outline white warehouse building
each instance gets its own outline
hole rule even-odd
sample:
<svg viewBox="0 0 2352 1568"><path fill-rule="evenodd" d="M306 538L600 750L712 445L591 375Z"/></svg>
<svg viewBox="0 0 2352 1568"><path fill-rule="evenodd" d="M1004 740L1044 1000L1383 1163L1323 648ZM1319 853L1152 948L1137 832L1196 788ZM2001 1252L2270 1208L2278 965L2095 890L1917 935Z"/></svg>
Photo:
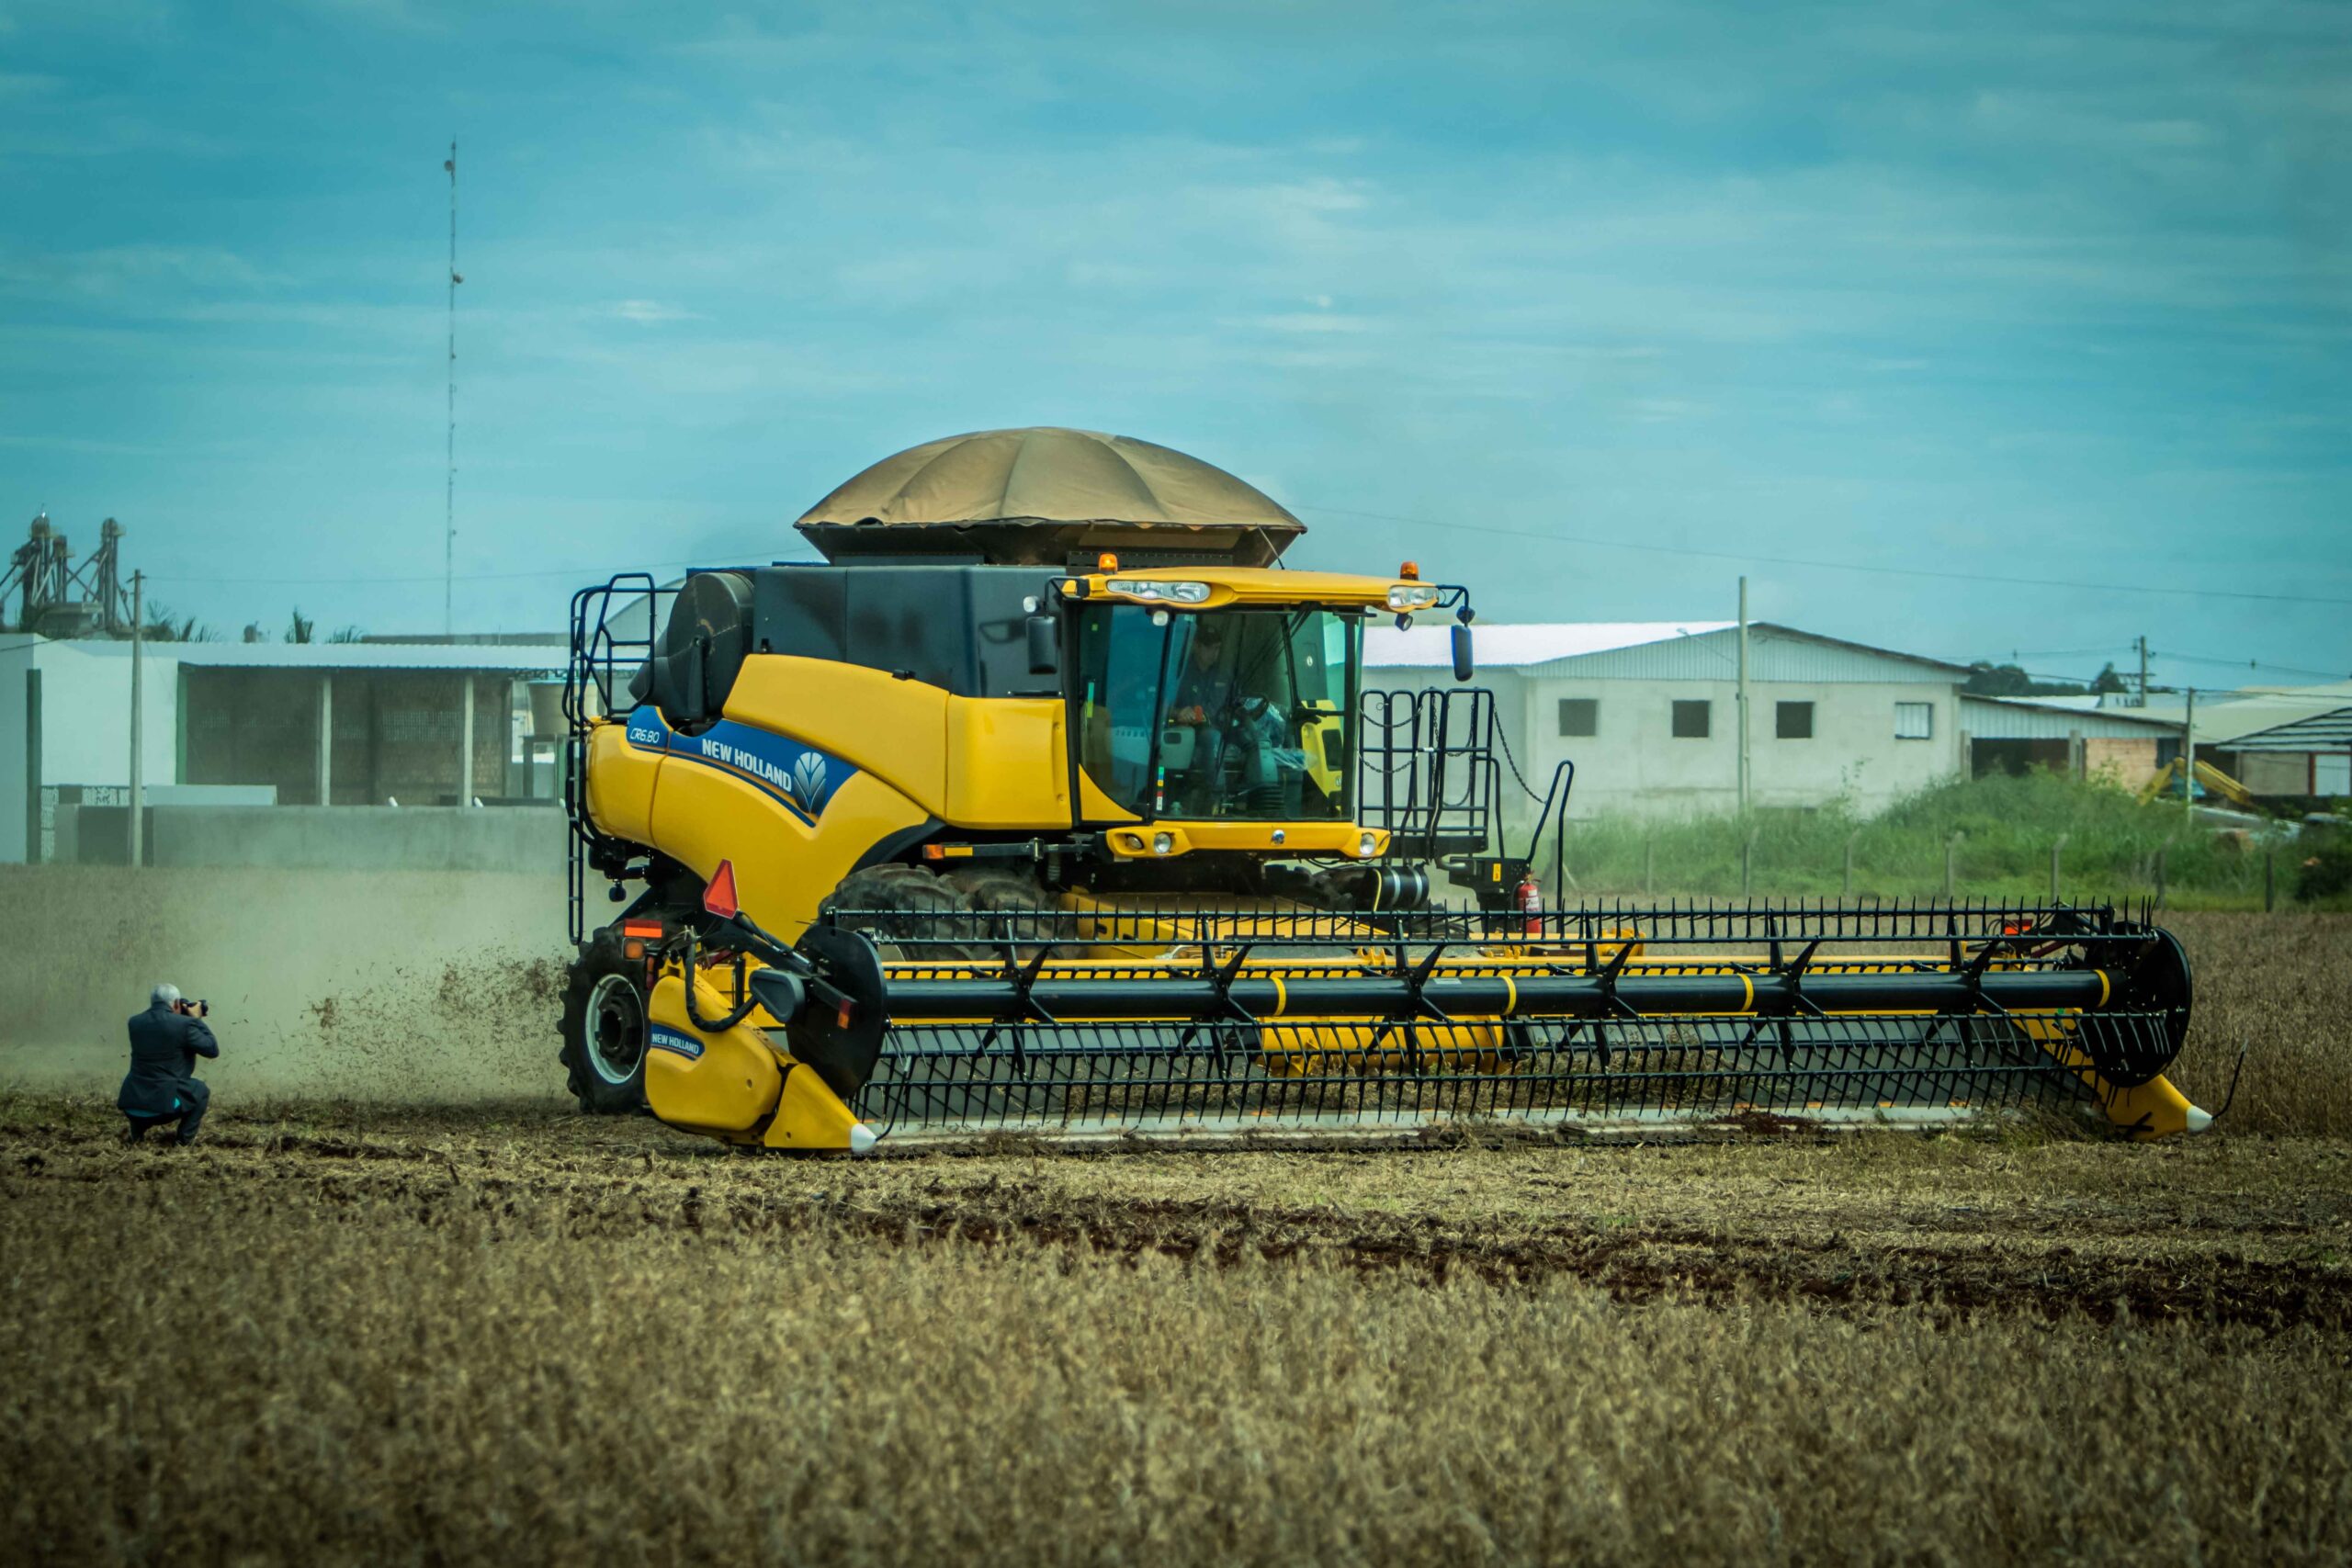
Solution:
<svg viewBox="0 0 2352 1568"><path fill-rule="evenodd" d="M1500 733L1526 783L1540 792L1563 759L1577 765L1568 814L1578 818L1621 814L1686 818L1736 810L1738 803L1738 626L1734 622L1476 625L1476 684L1494 691ZM1905 796L1984 764L1990 745L2055 734L2060 763L2082 773L2097 741L2153 750L2168 728L2135 715L2048 711L2036 705L1963 696L1967 667L1758 622L1748 629L1750 801L1757 807L1816 807L1844 797L1860 813L1875 814ZM1432 616L1407 630L1379 626L1366 632L1364 683L1368 689L1452 689L1450 622Z"/></svg>

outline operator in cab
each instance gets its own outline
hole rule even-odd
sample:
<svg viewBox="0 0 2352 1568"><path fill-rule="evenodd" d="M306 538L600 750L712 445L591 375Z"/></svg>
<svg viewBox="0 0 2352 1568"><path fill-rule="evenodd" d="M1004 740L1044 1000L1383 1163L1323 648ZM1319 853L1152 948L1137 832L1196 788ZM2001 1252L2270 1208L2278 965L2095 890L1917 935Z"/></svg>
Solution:
<svg viewBox="0 0 2352 1568"><path fill-rule="evenodd" d="M153 987L150 1009L130 1019L130 1067L119 1090L118 1106L129 1121L123 1142L133 1145L143 1142L148 1132L159 1126L174 1126L175 1145L185 1147L195 1141L209 1103L209 1087L193 1075L197 1058L218 1058L220 1046L205 1021L209 1004L186 1000L176 987L166 982Z"/></svg>
<svg viewBox="0 0 2352 1568"><path fill-rule="evenodd" d="M1232 675L1226 666L1226 626L1220 620L1199 616L1183 666L1178 674L1171 697L1169 722L1172 725L1193 727L1206 726L1232 696Z"/></svg>
<svg viewBox="0 0 2352 1568"><path fill-rule="evenodd" d="M1280 689L1283 668L1279 622L1269 616L1248 617L1258 625L1232 624L1216 615L1199 616L1170 702L1167 724L1193 730L1191 763L1181 791L1186 811L1204 816L1253 815L1272 818L1295 815L1303 759L1286 728L1292 705Z"/></svg>

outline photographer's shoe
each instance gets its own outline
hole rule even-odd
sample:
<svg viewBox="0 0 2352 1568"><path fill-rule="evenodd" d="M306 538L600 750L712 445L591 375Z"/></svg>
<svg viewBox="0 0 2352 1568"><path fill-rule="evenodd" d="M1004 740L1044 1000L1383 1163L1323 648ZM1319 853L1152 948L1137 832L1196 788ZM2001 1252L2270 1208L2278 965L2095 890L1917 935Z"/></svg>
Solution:
<svg viewBox="0 0 2352 1568"><path fill-rule="evenodd" d="M141 1146L145 1142L146 1129L134 1124L125 1128L119 1140L126 1146Z"/></svg>

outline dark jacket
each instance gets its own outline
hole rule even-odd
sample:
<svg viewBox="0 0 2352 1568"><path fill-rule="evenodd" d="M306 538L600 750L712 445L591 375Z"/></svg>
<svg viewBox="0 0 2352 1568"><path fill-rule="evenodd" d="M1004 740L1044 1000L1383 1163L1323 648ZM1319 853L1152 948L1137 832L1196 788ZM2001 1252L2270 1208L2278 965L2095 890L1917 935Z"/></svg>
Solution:
<svg viewBox="0 0 2352 1568"><path fill-rule="evenodd" d="M158 1005L129 1020L131 1064L118 1096L118 1109L134 1115L168 1116L176 1109L202 1103L208 1095L204 1085L193 1077L196 1057L217 1058L219 1044L204 1021Z"/></svg>

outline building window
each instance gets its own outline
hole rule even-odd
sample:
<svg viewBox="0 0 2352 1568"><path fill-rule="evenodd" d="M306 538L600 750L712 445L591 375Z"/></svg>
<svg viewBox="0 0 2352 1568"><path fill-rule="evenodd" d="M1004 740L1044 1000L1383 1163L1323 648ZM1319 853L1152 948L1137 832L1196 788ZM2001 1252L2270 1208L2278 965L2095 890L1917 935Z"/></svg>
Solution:
<svg viewBox="0 0 2352 1568"><path fill-rule="evenodd" d="M1562 698L1558 704L1559 736L1566 738L1589 738L1597 735L1597 698Z"/></svg>
<svg viewBox="0 0 2352 1568"><path fill-rule="evenodd" d="M1672 702L1671 732L1675 739L1704 739L1709 737L1711 727L1711 703L1704 700L1676 700Z"/></svg>
<svg viewBox="0 0 2352 1568"><path fill-rule="evenodd" d="M1782 701L1776 704L1776 738L1783 739L1808 739L1814 737L1814 703L1809 701Z"/></svg>
<svg viewBox="0 0 2352 1568"><path fill-rule="evenodd" d="M1894 738L1900 739L1925 739L1932 738L1932 704L1898 702L1895 706Z"/></svg>

